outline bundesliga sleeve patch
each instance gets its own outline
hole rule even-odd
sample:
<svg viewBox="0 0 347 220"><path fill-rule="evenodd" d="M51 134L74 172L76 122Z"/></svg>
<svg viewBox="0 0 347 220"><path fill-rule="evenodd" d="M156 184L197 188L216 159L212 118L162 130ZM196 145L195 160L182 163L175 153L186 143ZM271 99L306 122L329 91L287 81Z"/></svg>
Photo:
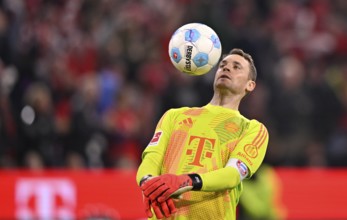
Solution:
<svg viewBox="0 0 347 220"><path fill-rule="evenodd" d="M157 131L159 132L156 132L148 145L149 146L154 146L158 145L159 142L162 134L162 131Z"/></svg>
<svg viewBox="0 0 347 220"><path fill-rule="evenodd" d="M238 171L240 175L241 181L247 177L249 173L249 171L247 165L240 160L239 159L231 158L227 163L226 167L227 166L230 166L236 168Z"/></svg>

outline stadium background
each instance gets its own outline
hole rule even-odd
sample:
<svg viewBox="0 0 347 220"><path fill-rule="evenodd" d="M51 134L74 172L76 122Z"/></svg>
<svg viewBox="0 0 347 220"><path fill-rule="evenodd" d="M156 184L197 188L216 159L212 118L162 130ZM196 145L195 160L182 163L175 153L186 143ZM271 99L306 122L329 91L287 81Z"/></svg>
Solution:
<svg viewBox="0 0 347 220"><path fill-rule="evenodd" d="M172 107L205 105L212 97L213 72L201 77L189 77L175 71L168 58L167 47L172 32L185 23L200 22L210 26L218 33L225 53L236 46L253 55L258 71L257 90L241 105L241 111L245 116L258 119L268 126L270 141L265 162L277 171L283 194L281 198L288 219L347 219L347 210L343 210L341 198L347 195L343 190L347 177L345 168L347 164L347 2L342 0L262 0L217 0L213 1L183 0L172 1L150 0L0 0L0 168L1 204L0 217L26 215L51 217L60 215L57 207L67 215L78 216L80 203L84 202L82 209L97 204L103 207L100 212L124 213L116 204L124 200L137 204L134 209L125 213L142 213L141 197L131 176L139 164L141 152L151 138L156 122L164 111ZM33 190L25 196L18 192L22 185L29 189L44 185L56 185L55 180L68 188L72 185L76 191L75 203L64 199L63 193L53 193L52 207L43 209L39 204L41 194ZM95 193L115 193L111 200L95 197L86 200L80 199L86 194L93 175L105 184L96 183L91 190ZM122 185L131 187L132 197L117 193ZM123 219L137 219L142 217L123 214L117 217ZM60 187L55 186L50 191L59 191ZM56 168L64 172L55 173ZM30 182L21 184L24 179Z"/></svg>

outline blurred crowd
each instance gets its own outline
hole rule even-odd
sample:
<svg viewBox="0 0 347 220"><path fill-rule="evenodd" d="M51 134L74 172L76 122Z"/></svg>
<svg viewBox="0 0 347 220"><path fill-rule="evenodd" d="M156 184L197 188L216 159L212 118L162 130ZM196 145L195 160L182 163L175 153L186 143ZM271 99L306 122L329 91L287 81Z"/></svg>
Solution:
<svg viewBox="0 0 347 220"><path fill-rule="evenodd" d="M258 119L267 125L270 135L270 141L265 162L275 166L347 166L347 1L341 0L177 0L173 1L147 0L0 0L0 168L24 167L34 169L67 167L72 169L87 168L136 168L140 161L142 151L151 138L157 122L163 113L170 108L185 106L202 106L208 103L212 97L214 72L198 77L187 76L174 69L168 57L167 48L172 33L181 25L193 22L206 23L217 32L221 40L224 54L234 47L241 48L252 55L258 70L257 89L244 100L240 110L246 117Z"/></svg>

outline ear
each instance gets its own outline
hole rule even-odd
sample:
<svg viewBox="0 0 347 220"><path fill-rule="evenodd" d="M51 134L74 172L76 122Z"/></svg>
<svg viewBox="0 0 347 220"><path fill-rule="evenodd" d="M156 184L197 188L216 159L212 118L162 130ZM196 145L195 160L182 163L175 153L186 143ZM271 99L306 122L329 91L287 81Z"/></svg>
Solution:
<svg viewBox="0 0 347 220"><path fill-rule="evenodd" d="M247 93L252 92L254 90L256 86L256 82L252 80L250 80L247 82L246 89Z"/></svg>

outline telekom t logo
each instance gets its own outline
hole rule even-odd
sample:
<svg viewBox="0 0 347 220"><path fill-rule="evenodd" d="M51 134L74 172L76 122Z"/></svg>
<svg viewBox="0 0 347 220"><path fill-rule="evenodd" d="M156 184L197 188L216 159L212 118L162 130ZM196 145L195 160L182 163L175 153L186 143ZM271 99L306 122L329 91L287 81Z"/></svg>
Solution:
<svg viewBox="0 0 347 220"><path fill-rule="evenodd" d="M196 139L198 139L198 147L197 147L193 162L187 164L192 165L203 167L203 166L200 161L203 153L204 147L206 142L208 142L211 144L211 148L213 148L209 150L205 150L204 155L205 157L210 158L212 157L213 149L215 145L215 139L212 139L204 137L194 136L190 136L189 143L187 144L191 145L191 142ZM192 155L193 153L193 149L188 149L186 152L187 155Z"/></svg>
<svg viewBox="0 0 347 220"><path fill-rule="evenodd" d="M17 219L75 219L76 193L75 186L69 179L61 178L22 178L17 181L15 188L16 215Z"/></svg>

